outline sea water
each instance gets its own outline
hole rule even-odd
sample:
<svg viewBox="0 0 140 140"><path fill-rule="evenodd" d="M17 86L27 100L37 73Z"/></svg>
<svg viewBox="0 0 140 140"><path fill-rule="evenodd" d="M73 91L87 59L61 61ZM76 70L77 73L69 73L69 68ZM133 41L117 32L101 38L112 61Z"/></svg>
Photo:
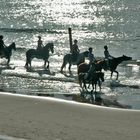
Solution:
<svg viewBox="0 0 140 140"><path fill-rule="evenodd" d="M132 57L133 61L124 63L117 68L120 75L119 77L119 81L110 80L110 72L105 72L105 80L102 91L105 95L111 98L116 98L119 102L130 105L135 109L140 109L140 91L139 87L140 83L140 71L139 73L140 58L139 54L140 50L140 16L139 12L140 8L140 0L72 0L20 0L21 1L13 0L0 0L0 32L4 37L4 41L7 46L13 42L16 43L17 50L13 52L10 63L11 68L7 68L3 65L6 63L6 59L0 59L1 66L0 87L2 91L8 91L23 94L30 94L34 95L43 94L78 94L80 88L77 79L77 70L76 66L72 66L73 75L71 77L69 74L63 75L59 72L62 64L63 56L70 51L69 42L68 28L72 28L72 38L78 40L78 45L81 52L86 50L90 47L93 47L95 57L104 57L104 45L108 46L111 55L118 57L124 54ZM53 42L55 52L49 57L50 65L50 71L46 71L42 70L43 66L43 60L33 59L32 63L33 69L32 71L27 71L24 67L26 59L25 53L29 49L37 47L38 36L42 36L43 44L50 42ZM68 71L67 66L66 68L66 74Z"/></svg>

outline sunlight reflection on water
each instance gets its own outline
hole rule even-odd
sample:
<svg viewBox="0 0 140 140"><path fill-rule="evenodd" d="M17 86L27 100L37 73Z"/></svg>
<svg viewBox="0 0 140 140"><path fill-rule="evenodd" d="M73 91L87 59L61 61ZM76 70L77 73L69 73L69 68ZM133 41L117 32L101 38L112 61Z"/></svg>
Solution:
<svg viewBox="0 0 140 140"><path fill-rule="evenodd" d="M44 94L49 93L71 94L79 93L79 86L76 81L75 83L70 82L70 78L60 74L58 74L62 63L63 56L70 51L69 46L68 27L72 27L72 35L73 39L78 39L78 44L80 48L81 52L88 49L89 47L93 47L95 56L103 57L103 46L108 44L110 53L115 57L125 54L133 57L133 61L139 59L139 55L140 49L139 45L140 37L140 19L139 8L140 1L138 0L133 1L129 0L112 0L108 1L104 0L64 0L54 0L56 1L48 0L21 0L17 2L17 0L0 0L0 30L4 37L4 41L7 46L9 44L15 40L17 47L17 51L13 53L10 65L16 69L14 71L5 69L1 71L1 77L0 87L4 90L29 94L36 94L40 93ZM139 63L135 63L123 65L117 68L120 73L120 83L115 84L122 87L110 87L110 73L105 71L105 77L107 81L103 86L103 91L108 95L117 97L117 95L122 98L124 103L125 99L129 101L131 99L131 95L135 94L132 98L137 102L139 90L137 87L139 85L140 81ZM48 76L46 73L42 73L42 71L38 70L31 71L27 74L24 68L26 58L25 54L28 49L37 47L38 34L41 36L44 44L53 41L55 46L55 53L50 58L50 69L55 75ZM33 67L39 67L43 66L42 60L33 59ZM75 66L71 69L74 73L75 78L77 73ZM37 78L43 76L47 78L42 80ZM129 99L124 97L128 94ZM4 59L1 63L5 63ZM53 78L54 82L50 82ZM47 79L50 76L52 79ZM13 76L9 75L13 73ZM69 81L66 82L67 78Z"/></svg>

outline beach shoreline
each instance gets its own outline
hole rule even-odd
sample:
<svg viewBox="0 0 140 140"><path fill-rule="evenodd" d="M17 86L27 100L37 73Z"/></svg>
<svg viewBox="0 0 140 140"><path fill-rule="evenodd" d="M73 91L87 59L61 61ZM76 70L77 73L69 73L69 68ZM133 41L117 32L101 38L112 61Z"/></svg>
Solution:
<svg viewBox="0 0 140 140"><path fill-rule="evenodd" d="M37 140L69 140L73 139L78 140L104 139L113 140L111 139L118 140L123 140L125 139L130 140L135 139L133 140L138 140L140 136L139 130L140 128L139 118L140 112L139 110L122 109L118 108L117 109L113 108L103 107L95 105L85 104L72 101L68 101L60 99L56 99L51 97L40 97L36 96L20 95L8 93L0 93L0 135L4 135L26 139Z"/></svg>

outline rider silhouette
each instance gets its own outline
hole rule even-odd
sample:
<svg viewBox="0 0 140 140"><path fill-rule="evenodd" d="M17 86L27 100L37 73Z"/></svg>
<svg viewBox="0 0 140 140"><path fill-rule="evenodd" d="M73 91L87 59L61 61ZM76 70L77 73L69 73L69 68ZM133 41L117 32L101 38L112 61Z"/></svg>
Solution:
<svg viewBox="0 0 140 140"><path fill-rule="evenodd" d="M0 55L3 56L4 54L4 49L6 46L4 43L3 39L3 35L0 35Z"/></svg>
<svg viewBox="0 0 140 140"><path fill-rule="evenodd" d="M109 61L113 59L113 56L111 56L108 50L108 48L105 44L104 48L105 50L104 51L105 59L107 62L107 68L109 68L111 64L111 61Z"/></svg>
<svg viewBox="0 0 140 140"><path fill-rule="evenodd" d="M37 52L38 50L40 53L41 49L42 51L43 43L41 39L41 36L38 36L37 48Z"/></svg>
<svg viewBox="0 0 140 140"><path fill-rule="evenodd" d="M73 62L77 60L77 57L80 51L77 44L78 42L75 38L74 43L75 44L73 44L70 52L72 53L72 60Z"/></svg>
<svg viewBox="0 0 140 140"><path fill-rule="evenodd" d="M95 64L96 60L93 53L93 49L91 47L87 50L89 50L88 56L89 62L90 67L84 78L87 79L89 79L90 73L91 71L92 73L95 72Z"/></svg>
<svg viewBox="0 0 140 140"><path fill-rule="evenodd" d="M93 62L94 64L96 60L93 53L93 49L91 47L87 50L89 50L88 57L90 66Z"/></svg>

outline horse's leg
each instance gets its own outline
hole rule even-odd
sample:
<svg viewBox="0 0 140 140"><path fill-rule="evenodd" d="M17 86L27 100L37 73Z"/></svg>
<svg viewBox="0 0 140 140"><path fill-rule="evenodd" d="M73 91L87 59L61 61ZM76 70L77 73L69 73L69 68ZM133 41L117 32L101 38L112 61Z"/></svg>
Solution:
<svg viewBox="0 0 140 140"><path fill-rule="evenodd" d="M25 67L28 67L28 62L26 60Z"/></svg>
<svg viewBox="0 0 140 140"><path fill-rule="evenodd" d="M95 83L95 92L96 94L96 89L97 85L96 87L97 83L96 81Z"/></svg>
<svg viewBox="0 0 140 140"><path fill-rule="evenodd" d="M69 63L69 72L71 72L71 63Z"/></svg>
<svg viewBox="0 0 140 140"><path fill-rule="evenodd" d="M79 74L78 77L80 87L84 90L84 87L86 91L87 90L86 85L86 81L84 79L85 74L83 75Z"/></svg>
<svg viewBox="0 0 140 140"><path fill-rule="evenodd" d="M46 63L48 62L47 69L49 69L49 61L48 60L44 60L44 67L46 67Z"/></svg>
<svg viewBox="0 0 140 140"><path fill-rule="evenodd" d="M90 88L90 84L89 82L88 88Z"/></svg>
<svg viewBox="0 0 140 140"><path fill-rule="evenodd" d="M84 77L80 77L78 78L79 80L79 84L82 89L84 89L84 82L82 78ZM80 74L80 76L81 76L81 75ZM83 83L83 84L82 85L82 83Z"/></svg>
<svg viewBox="0 0 140 140"><path fill-rule="evenodd" d="M63 68L65 67L64 61L61 67L60 72L63 72Z"/></svg>
<svg viewBox="0 0 140 140"><path fill-rule="evenodd" d="M48 62L47 69L49 69L49 60Z"/></svg>
<svg viewBox="0 0 140 140"><path fill-rule="evenodd" d="M83 80L83 86L87 92L86 82L87 81Z"/></svg>
<svg viewBox="0 0 140 140"><path fill-rule="evenodd" d="M111 75L110 79L112 79L113 73L113 71L111 71Z"/></svg>
<svg viewBox="0 0 140 140"><path fill-rule="evenodd" d="M63 73L63 69L66 65L67 64L64 60L63 63L64 64L62 64L60 72Z"/></svg>
<svg viewBox="0 0 140 140"><path fill-rule="evenodd" d="M7 63L7 67L8 65L9 67L10 57L8 57Z"/></svg>
<svg viewBox="0 0 140 140"><path fill-rule="evenodd" d="M30 68L31 66L31 59L29 62Z"/></svg>
<svg viewBox="0 0 140 140"><path fill-rule="evenodd" d="M83 81L79 80L79 84L82 89L82 82Z"/></svg>
<svg viewBox="0 0 140 140"><path fill-rule="evenodd" d="M92 80L92 88L94 92L94 80Z"/></svg>
<svg viewBox="0 0 140 140"><path fill-rule="evenodd" d="M118 80L119 73L118 72L118 71L111 71L111 78L112 80L113 72L115 72L117 75L116 80Z"/></svg>
<svg viewBox="0 0 140 140"><path fill-rule="evenodd" d="M114 71L117 75L116 80L118 80L119 73L117 72L119 71Z"/></svg>
<svg viewBox="0 0 140 140"><path fill-rule="evenodd" d="M98 83L98 85L101 93L101 82L99 78Z"/></svg>
<svg viewBox="0 0 140 140"><path fill-rule="evenodd" d="M30 56L29 57L28 53L26 53L26 62L25 67L28 67L30 65L31 68L31 60L32 60Z"/></svg>
<svg viewBox="0 0 140 140"><path fill-rule="evenodd" d="M44 60L44 67L46 67L46 62L48 61Z"/></svg>
<svg viewBox="0 0 140 140"><path fill-rule="evenodd" d="M78 82L81 88L81 75L78 75Z"/></svg>

